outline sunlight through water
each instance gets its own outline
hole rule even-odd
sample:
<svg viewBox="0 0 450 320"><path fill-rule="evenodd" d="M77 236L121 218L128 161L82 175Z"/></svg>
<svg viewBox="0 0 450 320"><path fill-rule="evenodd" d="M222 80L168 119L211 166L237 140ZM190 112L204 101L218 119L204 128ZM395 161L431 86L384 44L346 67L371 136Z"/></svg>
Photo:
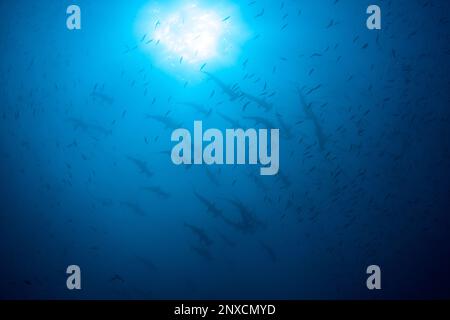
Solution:
<svg viewBox="0 0 450 320"><path fill-rule="evenodd" d="M168 71L179 73L195 71L199 71L207 66L210 69L229 65L234 63L245 40L247 32L240 19L238 10L225 2L218 1L205 4L198 2L189 2L184 1L173 4L151 5L143 9L138 21L137 34L139 38L141 49L150 54L155 65Z"/></svg>

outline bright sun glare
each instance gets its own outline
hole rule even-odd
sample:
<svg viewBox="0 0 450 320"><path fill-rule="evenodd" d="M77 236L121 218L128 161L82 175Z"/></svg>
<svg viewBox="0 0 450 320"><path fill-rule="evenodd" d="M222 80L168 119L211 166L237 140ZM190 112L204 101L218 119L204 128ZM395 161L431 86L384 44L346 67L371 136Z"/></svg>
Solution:
<svg viewBox="0 0 450 320"><path fill-rule="evenodd" d="M179 59L191 63L196 63L213 58L218 54L219 39L223 36L224 27L219 16L215 12L203 9L194 4L191 4L172 14L165 20L160 21L155 27L154 40L160 43L165 49L181 58Z"/></svg>
<svg viewBox="0 0 450 320"><path fill-rule="evenodd" d="M138 23L138 36L146 38L141 43L141 47L152 55L156 63L163 67L177 70L189 68L198 68L205 65L225 65L233 62L237 55L240 44L244 41L245 30L239 20L239 16L234 8L219 1L203 5L198 2L189 2L183 1L176 5L168 5L164 7L153 5L144 10Z"/></svg>

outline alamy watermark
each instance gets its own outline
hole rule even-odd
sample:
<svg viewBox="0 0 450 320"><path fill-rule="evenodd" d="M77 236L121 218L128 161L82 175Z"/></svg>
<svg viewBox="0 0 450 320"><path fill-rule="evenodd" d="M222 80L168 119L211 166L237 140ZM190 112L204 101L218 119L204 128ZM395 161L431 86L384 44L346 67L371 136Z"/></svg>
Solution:
<svg viewBox="0 0 450 320"><path fill-rule="evenodd" d="M252 128L246 130L242 129L226 129L224 135L220 129L210 128L203 132L203 125L202 121L194 121L193 136L189 130L184 128L180 128L173 131L171 138L171 142L178 142L173 148L171 154L172 162L177 165L189 165L193 164L198 165L204 164L209 165L232 165L236 164L241 165L246 164L255 165L259 163L262 167L260 170L260 175L276 175L279 170L279 129L270 129L270 138L268 129L261 129L257 130ZM204 148L203 144L204 142L208 143Z"/></svg>

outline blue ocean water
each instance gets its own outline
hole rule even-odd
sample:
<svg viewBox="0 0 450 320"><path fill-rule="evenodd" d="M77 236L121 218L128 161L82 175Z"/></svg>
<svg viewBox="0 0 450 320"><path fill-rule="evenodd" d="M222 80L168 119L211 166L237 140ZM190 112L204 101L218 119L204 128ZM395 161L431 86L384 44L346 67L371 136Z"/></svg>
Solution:
<svg viewBox="0 0 450 320"><path fill-rule="evenodd" d="M198 7L214 10L233 31L223 35L228 44L218 59L170 60L165 48L139 27L146 6L175 11L188 1L16 1L1 1L0 82L0 295L2 299L339 299L450 298L449 196L450 166L449 88L450 56L449 5L448 1L376 1L382 11L382 30L366 29L368 1L331 0L309 1L279 0L197 1ZM280 129L280 172L273 176L261 176L257 165L175 166L170 158L172 132L177 126L192 130L194 120L202 120L204 128L265 128L272 126ZM66 289L66 267L75 264L81 267L82 291ZM366 267L379 264L382 272L382 289L370 291L366 286ZM68 30L66 9L72 3L81 7L82 30ZM231 98L219 82L233 93L245 93L261 99ZM158 11L148 20L148 31L158 30Z"/></svg>

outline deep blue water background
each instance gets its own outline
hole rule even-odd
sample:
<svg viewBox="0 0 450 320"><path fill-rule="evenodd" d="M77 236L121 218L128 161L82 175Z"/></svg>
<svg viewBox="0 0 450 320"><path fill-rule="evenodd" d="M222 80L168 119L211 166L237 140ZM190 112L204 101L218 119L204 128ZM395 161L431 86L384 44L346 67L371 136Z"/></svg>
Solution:
<svg viewBox="0 0 450 320"><path fill-rule="evenodd" d="M82 9L82 30L73 32L65 28L67 1L17 1L0 2L0 298L126 299L265 298L279 299L404 298L450 298L449 191L450 172L449 79L450 32L449 1L376 1L382 9L382 31L370 31L365 28L367 1L332 0L310 1L230 1L240 7L241 19L253 36L244 43L234 65L207 71L258 96L266 83L274 108L268 113L251 103L243 112L243 101L231 101L196 68L190 81L157 67L149 53L139 49L126 51L138 43L134 27L138 12L150 1L75 1ZM262 177L257 166L175 167L169 157L171 130L144 115L168 115L190 129L194 120L203 120L204 127L232 128L219 114L238 120L246 128L255 124L243 116L262 116L280 127L278 112L293 134L289 139L282 135L279 176ZM251 233L238 230L225 221L239 221L239 211L229 200L240 200L259 222ZM67 291L65 268L72 263L82 267L82 291ZM305 116L296 88L301 89L327 139L321 149L313 122ZM365 287L367 265L378 264L382 271L382 291L370 291ZM226 218L213 217L194 194L194 190L216 204ZM178 102L202 103L213 110L209 118ZM184 223L202 228L213 243L207 246ZM154 176L144 175L129 157L145 161ZM157 186L171 195L166 199L141 188ZM113 99L112 104L90 95L94 87ZM80 119L94 127L78 129L69 119ZM265 15L254 18L264 7Z"/></svg>

